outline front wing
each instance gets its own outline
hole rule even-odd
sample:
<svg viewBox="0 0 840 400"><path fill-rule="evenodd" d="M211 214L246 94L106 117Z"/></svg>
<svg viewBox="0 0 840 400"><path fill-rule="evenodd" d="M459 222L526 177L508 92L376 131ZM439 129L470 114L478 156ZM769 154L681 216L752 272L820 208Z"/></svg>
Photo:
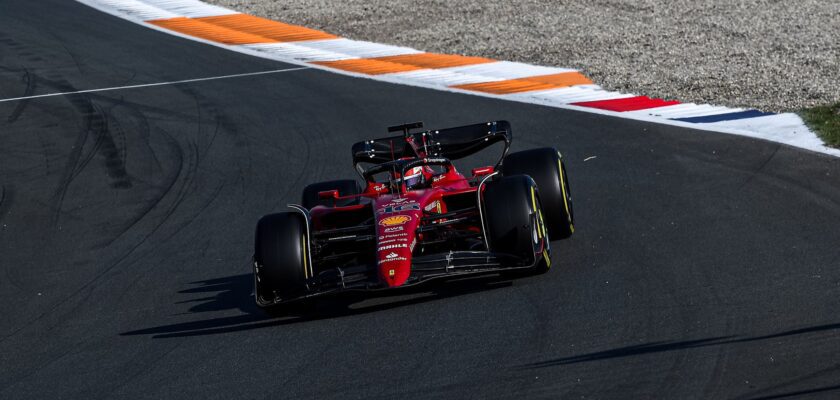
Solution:
<svg viewBox="0 0 840 400"><path fill-rule="evenodd" d="M452 251L445 253L441 253L422 256L415 256L412 260L412 274L406 283L398 287L388 287L378 282L376 275L376 267L364 265L329 269L308 280L306 284L306 292L298 296L290 298L280 298L269 293L261 293L257 267L254 263L255 285L255 296L258 306L265 307L298 301L314 297L349 291L375 291L396 290L417 285L442 278L484 274L505 271L533 269L541 259L537 257L529 259L514 255L484 251Z"/></svg>

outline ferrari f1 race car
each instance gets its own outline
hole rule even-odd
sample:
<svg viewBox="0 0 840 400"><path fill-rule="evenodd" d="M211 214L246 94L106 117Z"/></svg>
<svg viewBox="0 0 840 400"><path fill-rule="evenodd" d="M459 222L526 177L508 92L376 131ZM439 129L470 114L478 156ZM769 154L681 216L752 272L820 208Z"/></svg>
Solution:
<svg viewBox="0 0 840 400"><path fill-rule="evenodd" d="M509 153L512 136L510 124L505 120L452 128L414 132L424 126L420 122L390 127L389 132L402 132L398 135L355 143L352 147L352 164L363 180L363 186L355 180L337 180L312 184L304 188L301 205L289 205L290 211L266 215L257 223L253 267L257 305L266 307L308 299L314 296L350 290L380 290L409 286L437 278L496 272L517 271L535 274L547 272L551 263L550 241L570 237L574 231L574 219L568 179L561 153L549 147ZM451 162L475 154L495 144L504 149L495 165L473 168L469 176L459 172Z"/></svg>

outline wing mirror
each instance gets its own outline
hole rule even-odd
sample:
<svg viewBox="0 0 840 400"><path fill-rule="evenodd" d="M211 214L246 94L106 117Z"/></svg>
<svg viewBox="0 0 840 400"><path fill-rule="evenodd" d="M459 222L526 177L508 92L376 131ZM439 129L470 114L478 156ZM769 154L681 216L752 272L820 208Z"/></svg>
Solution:
<svg viewBox="0 0 840 400"><path fill-rule="evenodd" d="M327 191L322 191L318 192L318 195L319 199L337 199L339 196L339 191L337 190L325 190Z"/></svg>
<svg viewBox="0 0 840 400"><path fill-rule="evenodd" d="M483 176L488 175L494 172L494 167L492 166L486 166L484 167L478 167L471 170L473 176Z"/></svg>

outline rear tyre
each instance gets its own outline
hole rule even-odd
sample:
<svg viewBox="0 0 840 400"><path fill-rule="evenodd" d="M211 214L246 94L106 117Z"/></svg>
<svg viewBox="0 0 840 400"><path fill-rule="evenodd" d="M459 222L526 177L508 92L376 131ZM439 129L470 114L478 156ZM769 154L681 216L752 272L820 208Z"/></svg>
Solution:
<svg viewBox="0 0 840 400"><path fill-rule="evenodd" d="M318 205L333 206L334 200L330 199L321 199L317 196L319 192L331 190L338 190L340 196L358 195L363 191L356 180L346 179L348 180L338 180L315 183L309 185L304 188L302 196L302 205L307 209L311 209ZM348 199L335 201L335 206L346 206L359 204L359 198Z"/></svg>
<svg viewBox="0 0 840 400"><path fill-rule="evenodd" d="M502 177L500 180L488 183L484 192L483 198L486 226L486 233L491 251L515 255L529 261L535 265L531 273L543 273L547 271L550 264L550 252L548 234L545 229L544 220L536 185L531 177L524 175Z"/></svg>
<svg viewBox="0 0 840 400"><path fill-rule="evenodd" d="M574 217L572 200L565 165L559 152L553 148L541 148L511 153L503 159L502 170L503 175L508 176L522 174L530 176L536 183L542 200L545 223L552 239L556 240L570 237L574 232Z"/></svg>
<svg viewBox="0 0 840 400"><path fill-rule="evenodd" d="M256 228L254 257L255 293L258 305L265 307L272 305L277 302L296 298L306 293L305 281L308 275L306 224L304 218L301 214L293 212L285 212L265 216L260 219Z"/></svg>

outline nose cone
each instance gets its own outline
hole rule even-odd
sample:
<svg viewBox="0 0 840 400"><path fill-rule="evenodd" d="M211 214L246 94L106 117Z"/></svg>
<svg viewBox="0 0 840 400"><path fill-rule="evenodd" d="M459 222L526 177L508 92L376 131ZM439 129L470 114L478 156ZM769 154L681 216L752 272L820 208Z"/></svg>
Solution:
<svg viewBox="0 0 840 400"><path fill-rule="evenodd" d="M411 275L411 266L412 252L416 244L415 231L422 215L418 203L413 200L405 199L396 199L381 206L377 213L377 231L378 235L377 252L378 273L381 282L385 283L389 288L403 285Z"/></svg>
<svg viewBox="0 0 840 400"><path fill-rule="evenodd" d="M379 272L381 280L389 287L396 287L405 283L410 275L411 254L409 253L392 251L384 255L380 254L379 267Z"/></svg>

